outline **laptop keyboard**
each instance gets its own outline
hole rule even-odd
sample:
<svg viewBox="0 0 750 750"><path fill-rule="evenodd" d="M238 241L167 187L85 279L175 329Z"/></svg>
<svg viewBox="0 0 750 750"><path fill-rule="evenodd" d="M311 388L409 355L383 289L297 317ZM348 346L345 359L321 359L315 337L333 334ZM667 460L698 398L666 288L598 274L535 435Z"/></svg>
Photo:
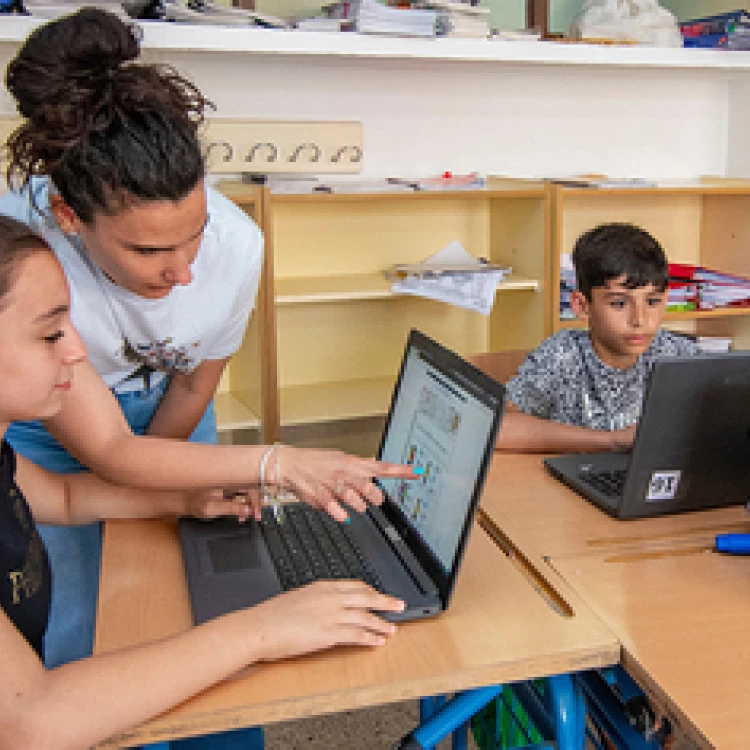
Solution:
<svg viewBox="0 0 750 750"><path fill-rule="evenodd" d="M378 590L382 590L381 581L351 538L346 534L344 526L326 514L302 503L284 505L283 520L280 524L274 516L272 508L264 507L260 529L284 590L294 589L320 579L361 579Z"/></svg>
<svg viewBox="0 0 750 750"><path fill-rule="evenodd" d="M622 469L615 470L589 471L579 473L579 479L610 498L618 498L622 496L626 477L626 470Z"/></svg>

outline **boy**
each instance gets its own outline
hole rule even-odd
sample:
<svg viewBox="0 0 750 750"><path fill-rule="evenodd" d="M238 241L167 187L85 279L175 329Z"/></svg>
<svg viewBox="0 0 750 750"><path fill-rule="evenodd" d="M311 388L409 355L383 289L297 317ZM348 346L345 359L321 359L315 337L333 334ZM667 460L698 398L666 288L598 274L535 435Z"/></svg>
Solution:
<svg viewBox="0 0 750 750"><path fill-rule="evenodd" d="M588 330L565 330L551 336L530 354L507 385L508 407L497 442L497 450L513 452L591 452L629 449L632 445L647 380L656 360L666 356L684 356L698 354L698 346L686 338L660 329L667 298L668 264L663 250L657 240L644 230L629 224L614 223L601 225L583 234L574 246L573 261L576 270L577 290L572 293L571 306L577 317L588 323Z"/></svg>

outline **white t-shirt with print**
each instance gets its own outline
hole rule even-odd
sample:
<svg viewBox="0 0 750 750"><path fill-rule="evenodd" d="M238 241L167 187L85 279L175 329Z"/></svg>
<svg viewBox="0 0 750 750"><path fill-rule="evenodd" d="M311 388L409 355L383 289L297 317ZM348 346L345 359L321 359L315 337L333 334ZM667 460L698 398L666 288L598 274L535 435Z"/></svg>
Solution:
<svg viewBox="0 0 750 750"><path fill-rule="evenodd" d="M32 183L37 209L32 205L28 191L7 194L0 199L0 213L18 219L42 235L50 245L64 268L71 291L71 317L87 348L89 360L108 386L119 393L143 389L143 379L129 377L145 363L157 370L151 378L152 385L160 382L168 371L192 372L202 361L227 358L239 348L257 296L262 263L263 237L255 223L233 203L212 188L206 187L208 220L197 256L191 268L194 279L186 286L176 286L164 299L146 299L112 283L82 254L77 238L65 235L49 212L48 179L39 177ZM137 354L127 353L124 336Z"/></svg>

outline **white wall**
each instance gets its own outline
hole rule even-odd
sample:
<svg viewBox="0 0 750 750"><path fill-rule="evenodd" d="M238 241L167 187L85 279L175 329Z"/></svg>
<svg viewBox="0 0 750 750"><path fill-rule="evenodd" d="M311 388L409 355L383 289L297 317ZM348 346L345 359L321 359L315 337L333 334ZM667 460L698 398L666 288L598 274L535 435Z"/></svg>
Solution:
<svg viewBox="0 0 750 750"><path fill-rule="evenodd" d="M727 168L728 84L723 80L693 72L572 67L563 68L507 65L496 63L309 57L216 54L158 53L186 73L218 104L220 117L361 120L364 125L365 175L430 174L446 170L535 176L592 171L621 175L664 177L690 177L700 174L724 174Z"/></svg>

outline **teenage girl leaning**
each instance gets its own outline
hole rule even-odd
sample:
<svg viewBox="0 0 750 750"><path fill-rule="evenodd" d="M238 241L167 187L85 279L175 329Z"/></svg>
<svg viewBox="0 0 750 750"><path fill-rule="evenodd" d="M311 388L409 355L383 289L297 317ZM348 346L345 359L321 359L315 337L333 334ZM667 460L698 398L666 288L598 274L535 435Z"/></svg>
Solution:
<svg viewBox="0 0 750 750"><path fill-rule="evenodd" d="M88 468L109 481L148 488L245 487L255 482L264 446L234 446L207 454L204 447L169 440L155 449L153 439L132 434L215 442L215 429L211 401L226 362L239 345L256 295L262 259L262 237L253 222L220 194L205 185L205 166L197 132L208 103L197 89L171 69L137 62L138 44L131 30L113 15L89 8L42 26L31 35L8 66L6 80L25 122L9 139L11 192L0 200L0 213L15 217L44 236L63 268L71 290L72 318L88 350L89 362L81 362L62 409L38 421L12 424L6 438L18 453L51 470L71 473ZM45 661L49 668L91 654L101 539L98 523L69 529L42 528L55 572L51 621L45 641ZM381 466L337 452L282 448L284 478L302 498L342 519L341 500L358 511L381 496L370 480Z"/></svg>
<svg viewBox="0 0 750 750"><path fill-rule="evenodd" d="M49 605L50 569L44 547L35 530L35 520L50 524L78 524L104 517L129 518L190 513L203 517L226 513L246 516L246 506L238 501L212 501L182 493L140 492L108 484L88 473L55 475L16 455L3 438L0 448L0 651L3 655L3 675L0 685L0 746L11 748L88 748L109 736L152 717L252 663L307 653L339 644L379 646L395 629L372 611L400 611L404 604L355 581L324 581L279 596L256 607L230 614L176 636L153 644L86 659L48 671L42 664L40 651ZM11 421L52 417L64 406L85 358L85 349L68 316L69 296L63 269L43 241L18 222L0 216L0 438ZM232 453L231 447L193 446L199 450ZM154 441L155 458L167 441Z"/></svg>

